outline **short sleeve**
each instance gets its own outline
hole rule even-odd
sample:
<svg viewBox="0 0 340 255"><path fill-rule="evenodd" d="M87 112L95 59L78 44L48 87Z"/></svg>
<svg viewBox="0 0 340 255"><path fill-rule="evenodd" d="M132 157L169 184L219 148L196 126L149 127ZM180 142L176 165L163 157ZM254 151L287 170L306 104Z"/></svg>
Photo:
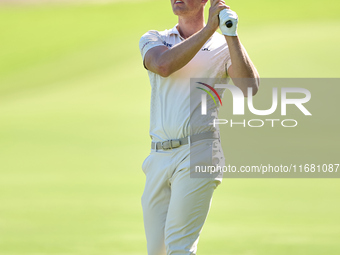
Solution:
<svg viewBox="0 0 340 255"><path fill-rule="evenodd" d="M154 47L159 46L164 46L164 44L163 40L158 32L154 30L150 30L152 31L149 31L142 36L139 42L139 48L144 62L144 58L147 51Z"/></svg>

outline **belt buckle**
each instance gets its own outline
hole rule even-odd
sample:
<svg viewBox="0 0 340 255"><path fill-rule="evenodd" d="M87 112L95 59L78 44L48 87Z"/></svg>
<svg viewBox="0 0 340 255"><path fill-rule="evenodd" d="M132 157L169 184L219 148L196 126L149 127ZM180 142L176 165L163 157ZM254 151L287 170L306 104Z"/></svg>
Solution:
<svg viewBox="0 0 340 255"><path fill-rule="evenodd" d="M181 147L181 143L179 139L172 139L165 141L161 142L161 145L163 150L167 150L179 147L180 145ZM169 145L166 147L165 148L164 143L168 143Z"/></svg>
<svg viewBox="0 0 340 255"><path fill-rule="evenodd" d="M172 140L169 140L161 142L161 145L163 150L167 150L172 149ZM165 143L168 142L169 143L169 147L164 147L163 143L164 144Z"/></svg>

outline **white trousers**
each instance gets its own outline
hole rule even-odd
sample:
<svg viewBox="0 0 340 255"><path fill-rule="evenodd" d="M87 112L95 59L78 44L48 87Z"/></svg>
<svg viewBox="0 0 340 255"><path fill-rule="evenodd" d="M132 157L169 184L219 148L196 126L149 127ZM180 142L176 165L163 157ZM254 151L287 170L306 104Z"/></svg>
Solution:
<svg viewBox="0 0 340 255"><path fill-rule="evenodd" d="M214 190L222 181L221 174L217 177L205 178L194 178L190 177L190 158L191 160L191 165L210 166L219 161L219 165L224 164L224 156L218 139L205 139L191 144L183 145L177 148L170 150L157 150L152 149L149 156L143 162L142 169L146 176L145 188L142 197L142 201L144 224L147 241L147 245L148 255L181 255L196 254L199 236L209 211Z"/></svg>

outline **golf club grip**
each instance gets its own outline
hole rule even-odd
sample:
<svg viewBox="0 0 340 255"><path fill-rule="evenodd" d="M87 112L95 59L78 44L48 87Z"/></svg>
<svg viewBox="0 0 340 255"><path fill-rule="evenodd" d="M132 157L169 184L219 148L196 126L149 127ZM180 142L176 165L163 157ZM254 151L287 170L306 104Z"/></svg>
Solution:
<svg viewBox="0 0 340 255"><path fill-rule="evenodd" d="M230 20L228 20L228 22L227 20L225 24L227 28L231 28L233 26L233 22Z"/></svg>

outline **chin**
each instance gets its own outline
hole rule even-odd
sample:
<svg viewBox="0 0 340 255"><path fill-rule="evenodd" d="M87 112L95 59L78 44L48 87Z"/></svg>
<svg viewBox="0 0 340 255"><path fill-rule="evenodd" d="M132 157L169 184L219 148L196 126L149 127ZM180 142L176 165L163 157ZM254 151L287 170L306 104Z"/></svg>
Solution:
<svg viewBox="0 0 340 255"><path fill-rule="evenodd" d="M177 10L175 11L176 10L173 11L174 15L179 16L186 16L184 15L188 12L182 11Z"/></svg>
<svg viewBox="0 0 340 255"><path fill-rule="evenodd" d="M173 13L178 16L181 16L186 14L187 12L187 11L177 7L174 7L173 9Z"/></svg>

